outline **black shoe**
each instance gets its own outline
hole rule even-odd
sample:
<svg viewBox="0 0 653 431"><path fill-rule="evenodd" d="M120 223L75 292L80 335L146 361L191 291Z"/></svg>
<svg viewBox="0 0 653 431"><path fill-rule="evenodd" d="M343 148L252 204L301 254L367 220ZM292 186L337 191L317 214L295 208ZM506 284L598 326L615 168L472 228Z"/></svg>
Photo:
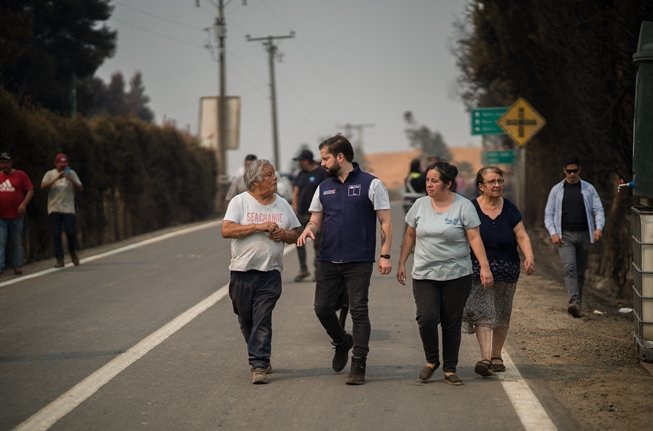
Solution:
<svg viewBox="0 0 653 431"><path fill-rule="evenodd" d="M491 361L487 360L488 359L484 359L482 360L477 362L475 366L475 372L480 375L485 377L490 376L494 374L491 367L492 367Z"/></svg>
<svg viewBox="0 0 653 431"><path fill-rule="evenodd" d="M434 372L439 366L439 362L438 362L434 364L431 364L428 363L423 367L418 376L421 381L426 381L431 377ZM428 365L433 365L431 366Z"/></svg>
<svg viewBox="0 0 653 431"><path fill-rule="evenodd" d="M295 282L300 282L309 277L310 276L310 272L306 269L302 269L296 276L294 279Z"/></svg>
<svg viewBox="0 0 653 431"><path fill-rule="evenodd" d="M351 370L346 380L346 385L360 385L364 384L365 380L365 376L366 360L363 358L359 358L352 355L351 366Z"/></svg>
<svg viewBox="0 0 653 431"><path fill-rule="evenodd" d="M80 263L78 256L74 253L72 254L71 255L71 259L72 263L76 266L78 266Z"/></svg>
<svg viewBox="0 0 653 431"><path fill-rule="evenodd" d="M334 371L339 372L343 370L347 364L349 351L353 346L353 337L349 334L345 334L343 342L339 344L334 344L335 348L334 356L332 362L332 367Z"/></svg>
<svg viewBox="0 0 653 431"><path fill-rule="evenodd" d="M451 373L447 375L445 372L444 380L446 383L457 386L463 385L463 381L460 378L456 373Z"/></svg>
<svg viewBox="0 0 653 431"><path fill-rule="evenodd" d="M63 268L64 266L64 260L62 259L57 259L56 264L55 262L54 268Z"/></svg>
<svg viewBox="0 0 653 431"><path fill-rule="evenodd" d="M580 318L581 316L580 308L578 304L574 303L570 303L567 310L569 314L570 314L575 318Z"/></svg>

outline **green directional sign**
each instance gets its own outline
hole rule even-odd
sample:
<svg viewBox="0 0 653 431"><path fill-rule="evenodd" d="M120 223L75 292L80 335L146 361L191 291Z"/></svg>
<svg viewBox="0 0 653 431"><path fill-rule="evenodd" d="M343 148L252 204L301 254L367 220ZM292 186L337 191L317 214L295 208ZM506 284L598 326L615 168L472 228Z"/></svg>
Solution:
<svg viewBox="0 0 653 431"><path fill-rule="evenodd" d="M507 107L487 107L483 108L474 108L471 112L471 135L486 135L505 134L504 130L496 123L498 119L503 116L507 109Z"/></svg>
<svg viewBox="0 0 653 431"><path fill-rule="evenodd" d="M497 164L515 164L515 154L514 150L495 150L493 151L488 151L484 152L483 157L484 164L488 165Z"/></svg>

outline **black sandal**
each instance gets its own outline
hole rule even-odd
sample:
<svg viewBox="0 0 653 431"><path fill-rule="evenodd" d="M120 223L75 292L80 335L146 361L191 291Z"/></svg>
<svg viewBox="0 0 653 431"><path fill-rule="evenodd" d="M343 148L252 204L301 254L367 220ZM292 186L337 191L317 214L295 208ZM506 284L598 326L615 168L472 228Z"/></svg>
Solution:
<svg viewBox="0 0 653 431"><path fill-rule="evenodd" d="M476 363L474 371L478 374L485 377L490 376L494 374L492 370L491 369L491 361L490 361L486 359L482 359L482 360Z"/></svg>
<svg viewBox="0 0 653 431"><path fill-rule="evenodd" d="M506 369L502 359L503 358L497 357L493 358L491 358L491 365L490 369L495 372L505 372Z"/></svg>

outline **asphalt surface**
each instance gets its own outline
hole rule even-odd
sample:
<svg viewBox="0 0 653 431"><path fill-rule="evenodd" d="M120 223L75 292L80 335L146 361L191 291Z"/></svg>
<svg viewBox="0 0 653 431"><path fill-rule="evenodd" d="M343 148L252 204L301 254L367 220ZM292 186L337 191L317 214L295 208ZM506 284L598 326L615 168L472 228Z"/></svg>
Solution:
<svg viewBox="0 0 653 431"><path fill-rule="evenodd" d="M521 377L517 368L501 377L482 378L473 372L479 351L474 336L464 336L458 371L465 384L459 388L446 384L439 369L427 384L416 380L424 359L415 319L415 308L410 286L399 286L394 275L403 231L401 210L397 207L394 215L393 274L383 277L376 270L370 291L371 337L365 386L345 386L346 371L335 374L330 367L333 350L312 309L314 283L293 281L299 266L292 246L284 259L283 294L273 314L273 371L268 385L251 385L245 345L225 289L228 282L229 240L221 239L219 221L193 225L191 232L171 229L98 249L81 251L82 265L52 271L54 260L27 265L23 278L4 275L0 282L0 430L21 429L85 430L216 430L262 429L279 430L434 430L475 429L494 430L567 428L570 423L566 412L555 401L555 395ZM308 249L308 261L312 262L312 246Z"/></svg>

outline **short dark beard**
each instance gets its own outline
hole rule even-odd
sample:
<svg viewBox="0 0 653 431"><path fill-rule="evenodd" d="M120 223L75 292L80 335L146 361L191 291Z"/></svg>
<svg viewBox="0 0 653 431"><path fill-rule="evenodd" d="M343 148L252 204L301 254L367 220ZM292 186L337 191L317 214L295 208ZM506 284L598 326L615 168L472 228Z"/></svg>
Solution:
<svg viewBox="0 0 653 431"><path fill-rule="evenodd" d="M337 166L332 168L328 168L327 170L329 178L330 177L338 177L339 173L341 167L339 165Z"/></svg>

